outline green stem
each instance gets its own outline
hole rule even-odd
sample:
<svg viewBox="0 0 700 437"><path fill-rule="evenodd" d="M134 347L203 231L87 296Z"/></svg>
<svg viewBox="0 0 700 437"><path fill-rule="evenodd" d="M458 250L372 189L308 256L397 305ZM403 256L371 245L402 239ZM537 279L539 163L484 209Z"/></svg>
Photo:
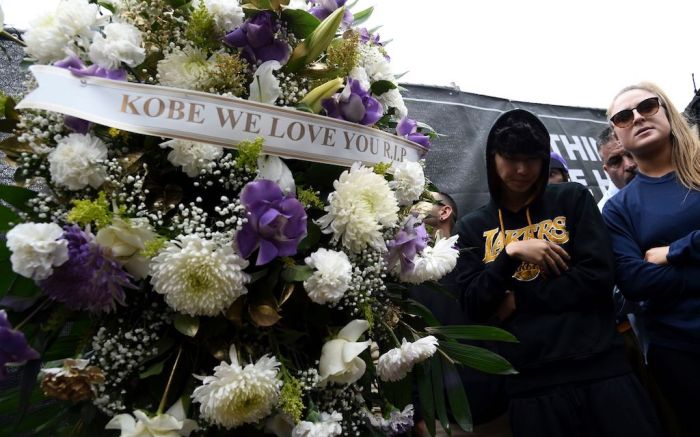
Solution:
<svg viewBox="0 0 700 437"><path fill-rule="evenodd" d="M167 396L172 382L174 375L176 369L182 352L182 346L180 346L178 352L177 356L167 382L164 392L162 397L157 411L157 415L162 415L166 405L167 400Z"/></svg>
<svg viewBox="0 0 700 437"><path fill-rule="evenodd" d="M4 31L0 32L0 37L6 38L7 39L23 47L27 47L25 43L6 31L2 30Z"/></svg>
<svg viewBox="0 0 700 437"><path fill-rule="evenodd" d="M47 298L46 300L42 301L28 316L17 325L13 329L18 330L24 325L41 310L44 309L44 308L49 301Z"/></svg>
<svg viewBox="0 0 700 437"><path fill-rule="evenodd" d="M382 324L391 335L394 340L397 347L401 347L401 343L396 336L392 329L388 326L384 320L381 321Z"/></svg>

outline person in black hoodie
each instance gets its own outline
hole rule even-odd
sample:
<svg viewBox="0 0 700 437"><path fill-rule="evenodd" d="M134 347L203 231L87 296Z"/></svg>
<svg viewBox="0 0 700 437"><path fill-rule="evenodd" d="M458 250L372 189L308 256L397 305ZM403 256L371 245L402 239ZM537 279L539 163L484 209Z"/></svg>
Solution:
<svg viewBox="0 0 700 437"><path fill-rule="evenodd" d="M647 395L631 372L615 329L612 291L614 280L614 260L608 235L595 201L585 187L576 183L548 184L550 149L550 137L544 125L536 116L524 110L516 109L502 114L495 122L487 138L486 161L491 202L462 218L456 227L462 252L457 266L462 305L470 318L480 321L502 320L502 327L515 335L519 343L499 346L499 352L510 361L519 373L508 377L506 384L510 398L509 419L514 436L656 436L660 433L657 419Z"/></svg>

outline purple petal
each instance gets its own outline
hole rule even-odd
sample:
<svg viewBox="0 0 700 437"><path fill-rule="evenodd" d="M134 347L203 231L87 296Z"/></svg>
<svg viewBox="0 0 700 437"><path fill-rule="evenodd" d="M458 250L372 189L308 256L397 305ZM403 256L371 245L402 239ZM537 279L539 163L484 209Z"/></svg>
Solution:
<svg viewBox="0 0 700 437"><path fill-rule="evenodd" d="M407 117L403 117L398 123L396 129L397 134L402 137L405 137L410 134L416 132L417 126L417 122L414 120Z"/></svg>
<svg viewBox="0 0 700 437"><path fill-rule="evenodd" d="M317 18L322 21L330 15L332 11L330 11L326 9L322 6L315 6L315 7L310 8L309 13Z"/></svg>
<svg viewBox="0 0 700 437"><path fill-rule="evenodd" d="M430 148L431 146L430 139L428 136L418 133L412 133L414 134L409 134L407 137L408 140L415 142L421 145L426 148Z"/></svg>
<svg viewBox="0 0 700 437"><path fill-rule="evenodd" d="M278 248L271 242L261 238L260 243L260 248L256 262L257 267L268 263L278 256Z"/></svg>
<svg viewBox="0 0 700 437"><path fill-rule="evenodd" d="M53 65L61 68L72 69L70 68L77 69L83 69L86 67L80 59L80 58L75 55L70 55L62 60L53 63Z"/></svg>
<svg viewBox="0 0 700 437"><path fill-rule="evenodd" d="M77 133L83 134L87 134L91 125L91 122L77 117L69 116L64 116L64 122L65 126Z"/></svg>
<svg viewBox="0 0 700 437"><path fill-rule="evenodd" d="M339 119L342 118L340 111L340 107L338 102L336 98L333 97L325 99L321 102L321 105L326 112L326 114L330 117Z"/></svg>
<svg viewBox="0 0 700 437"><path fill-rule="evenodd" d="M247 259L256 248L257 248L259 239L257 233L253 227L249 223L245 223L242 228L236 235L236 241L238 250L242 257Z"/></svg>
<svg viewBox="0 0 700 437"><path fill-rule="evenodd" d="M366 96L363 103L366 109L365 117L359 122L364 125L371 125L375 123L382 117L383 113L383 108L379 101L374 98L370 96Z"/></svg>
<svg viewBox="0 0 700 437"><path fill-rule="evenodd" d="M243 25L229 33L224 37L224 43L230 46L241 48L247 45L247 37Z"/></svg>
<svg viewBox="0 0 700 437"><path fill-rule="evenodd" d="M273 32L270 25L266 23L264 24L259 24L249 23L247 30L246 37L247 35L248 44L255 48L262 47L271 43L273 39Z"/></svg>
<svg viewBox="0 0 700 437"><path fill-rule="evenodd" d="M291 55L291 51L289 46L286 42L279 40L274 40L271 44L255 49L258 60L265 62L271 60L275 60L279 62L283 65L287 63Z"/></svg>
<svg viewBox="0 0 700 437"><path fill-rule="evenodd" d="M273 208L269 208L268 210L263 213L260 217L258 221L259 227L268 226L276 220L281 215L280 212Z"/></svg>
<svg viewBox="0 0 700 437"><path fill-rule="evenodd" d="M340 111L344 119L353 122L360 122L365 115L366 110L363 101L362 97L356 94L351 94L347 102L340 104Z"/></svg>

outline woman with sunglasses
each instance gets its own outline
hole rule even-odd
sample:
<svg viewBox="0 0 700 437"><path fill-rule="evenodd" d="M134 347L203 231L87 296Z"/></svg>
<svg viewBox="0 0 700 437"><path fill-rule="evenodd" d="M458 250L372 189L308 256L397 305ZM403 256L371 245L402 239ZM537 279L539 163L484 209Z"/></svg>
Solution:
<svg viewBox="0 0 700 437"><path fill-rule="evenodd" d="M700 141L681 114L676 110L662 90L649 82L624 88L615 98L607 111L615 134L623 147L633 155L638 166L638 175L619 193L608 201L603 210L604 218L611 234L616 261L616 282L623 293L629 300L644 302L644 323L649 339L647 361L653 376L678 417L685 436L700 436L700 421L696 420L696 410L700 402L700 378L696 376L700 365Z"/></svg>

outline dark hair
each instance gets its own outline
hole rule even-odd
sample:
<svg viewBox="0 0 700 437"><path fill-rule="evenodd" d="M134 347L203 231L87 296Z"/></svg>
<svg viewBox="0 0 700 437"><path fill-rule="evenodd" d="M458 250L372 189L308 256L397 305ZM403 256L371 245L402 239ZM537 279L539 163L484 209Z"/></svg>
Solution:
<svg viewBox="0 0 700 437"><path fill-rule="evenodd" d="M438 192L437 196L440 202L446 206L449 206L452 210L450 218L452 223L456 223L459 216L458 213L458 209L456 204L453 198L449 194L442 192Z"/></svg>
<svg viewBox="0 0 700 437"><path fill-rule="evenodd" d="M495 153L515 155L523 155L549 157L549 138L540 126L536 126L529 120L523 119L520 119L509 122L506 121L504 126L497 128L492 134L492 144L491 153Z"/></svg>
<svg viewBox="0 0 700 437"><path fill-rule="evenodd" d="M599 154L603 146L607 144L616 140L614 133L611 127L607 125L607 127L601 131L596 139L597 147Z"/></svg>

